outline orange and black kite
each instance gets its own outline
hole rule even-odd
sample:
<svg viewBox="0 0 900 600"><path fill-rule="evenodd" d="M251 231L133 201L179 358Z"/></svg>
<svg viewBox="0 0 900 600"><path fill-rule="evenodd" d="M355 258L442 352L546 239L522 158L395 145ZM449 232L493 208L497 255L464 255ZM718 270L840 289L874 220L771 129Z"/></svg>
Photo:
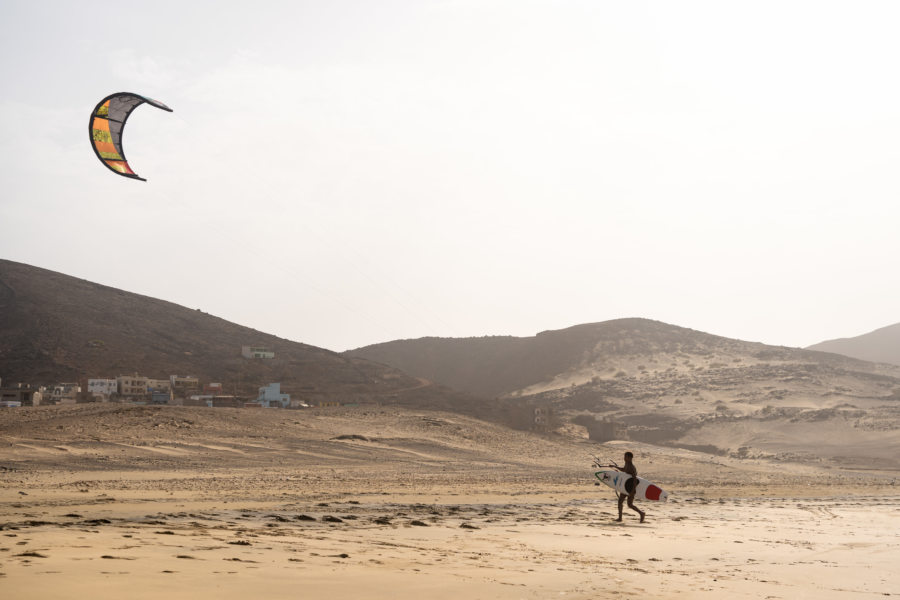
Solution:
<svg viewBox="0 0 900 600"><path fill-rule="evenodd" d="M143 181L147 180L135 174L128 164L122 146L122 136L125 124L131 113L139 106L144 103L169 112L173 112L171 108L158 101L132 93L120 92L108 96L99 102L92 112L89 125L89 132L92 146L98 158L110 169L120 175Z"/></svg>

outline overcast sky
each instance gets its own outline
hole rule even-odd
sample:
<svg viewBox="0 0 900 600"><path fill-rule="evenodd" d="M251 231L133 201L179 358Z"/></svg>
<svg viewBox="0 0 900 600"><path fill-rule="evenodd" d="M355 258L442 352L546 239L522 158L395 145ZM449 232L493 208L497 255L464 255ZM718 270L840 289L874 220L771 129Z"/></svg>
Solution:
<svg viewBox="0 0 900 600"><path fill-rule="evenodd" d="M738 339L792 346L857 335L900 321L900 76L900 4L893 2L673 2L473 0L266 2L52 2L3 0L0 11L0 256L176 303L273 334L338 351L400 338L519 335L624 317L644 317ZM145 105L133 112L123 139L129 162L146 183L117 176L98 162L88 142L88 116L99 99L116 90L134 92L166 102L174 114Z"/></svg>

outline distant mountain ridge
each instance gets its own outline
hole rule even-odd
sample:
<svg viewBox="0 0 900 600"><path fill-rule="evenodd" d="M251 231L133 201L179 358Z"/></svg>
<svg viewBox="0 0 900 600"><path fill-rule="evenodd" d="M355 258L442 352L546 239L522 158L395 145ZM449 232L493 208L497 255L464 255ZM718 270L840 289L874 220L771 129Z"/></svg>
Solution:
<svg viewBox="0 0 900 600"><path fill-rule="evenodd" d="M402 340L360 348L346 353L391 365L408 373L484 397L498 397L501 402L551 414L558 431L583 432L596 441L631 440L744 457L826 460L875 468L899 469L900 461L900 366L870 362L832 353L735 340L646 319L632 318L582 325L521 338L507 337Z"/></svg>
<svg viewBox="0 0 900 600"><path fill-rule="evenodd" d="M719 353L719 362L757 355L782 355L809 362L846 363L847 359L804 350L770 346L761 343L740 341L648 319L626 318L579 325L559 330L545 331L530 337L505 336L462 338L424 338L386 342L348 351L344 355L360 357L397 367L405 372L432 380L457 389L488 397L522 393L541 383L551 387L553 380L580 383L577 373L588 374L587 380L650 370L652 359L658 362L664 356L711 356Z"/></svg>
<svg viewBox="0 0 900 600"><path fill-rule="evenodd" d="M647 319L633 318L580 325L527 337L506 336L459 339L428 338L388 342L339 354L256 331L195 310L15 262L0 260L0 375L5 385L21 381L38 385L135 373L159 379L173 374L198 376L202 381L223 383L226 393L255 396L258 387L276 381L294 398L311 401L371 402L448 410L501 421L514 427L590 438L597 441L622 440L666 445L753 458L833 460L835 464L900 471L900 366L869 362L833 353L739 341ZM275 359L244 359L240 352L244 345L266 347L275 353Z"/></svg>
<svg viewBox="0 0 900 600"><path fill-rule="evenodd" d="M6 260L0 260L0 375L5 386L21 382L42 385L91 377L102 378L135 373L155 378L167 378L172 374L197 376L204 382L221 382L226 392L254 396L258 388L270 382L282 382L282 390L300 399L359 400L406 394L446 396L448 392L429 385L394 368L271 335L172 303L112 288L55 272ZM275 352L275 359L244 359L240 352L244 345L266 347Z"/></svg>
<svg viewBox="0 0 900 600"><path fill-rule="evenodd" d="M825 341L808 347L808 349L835 353L867 361L900 365L900 322L876 330L866 334L850 338L843 338Z"/></svg>

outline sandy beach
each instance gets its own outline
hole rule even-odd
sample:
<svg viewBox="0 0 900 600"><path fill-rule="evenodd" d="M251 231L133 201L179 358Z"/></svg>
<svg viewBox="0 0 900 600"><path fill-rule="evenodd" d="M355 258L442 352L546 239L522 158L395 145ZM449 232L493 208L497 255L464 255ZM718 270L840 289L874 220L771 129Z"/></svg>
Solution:
<svg viewBox="0 0 900 600"><path fill-rule="evenodd" d="M900 595L896 564L900 551L900 492L891 473L858 473L815 465L739 460L625 442L598 445L576 437L536 436L449 414L411 411L261 412L249 422L234 423L235 410L111 407L32 409L5 420L0 457L0 590L5 598L351 598L611 598L625 595L658 598L868 598ZM589 455L616 457L632 448L641 473L670 491L668 503L640 503L649 516L642 525L633 512L618 524L613 491L593 484ZM132 428L153 432L136 441Z"/></svg>

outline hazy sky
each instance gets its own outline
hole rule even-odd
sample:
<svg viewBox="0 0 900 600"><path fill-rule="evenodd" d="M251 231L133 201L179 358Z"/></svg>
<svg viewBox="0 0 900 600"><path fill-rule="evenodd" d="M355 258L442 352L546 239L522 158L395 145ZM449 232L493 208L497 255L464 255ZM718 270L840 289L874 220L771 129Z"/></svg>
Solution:
<svg viewBox="0 0 900 600"><path fill-rule="evenodd" d="M900 321L900 143L900 4L893 2L674 2L471 0L387 2L49 2L0 2L0 256L173 302L287 338L338 351L392 339L434 336L522 335L622 317L644 317L734 338L796 347L859 334ZM114 91L130 91L162 100L174 114L143 105L130 118L123 143L131 165L146 183L115 176L98 161L88 143L88 117L97 100Z"/></svg>

